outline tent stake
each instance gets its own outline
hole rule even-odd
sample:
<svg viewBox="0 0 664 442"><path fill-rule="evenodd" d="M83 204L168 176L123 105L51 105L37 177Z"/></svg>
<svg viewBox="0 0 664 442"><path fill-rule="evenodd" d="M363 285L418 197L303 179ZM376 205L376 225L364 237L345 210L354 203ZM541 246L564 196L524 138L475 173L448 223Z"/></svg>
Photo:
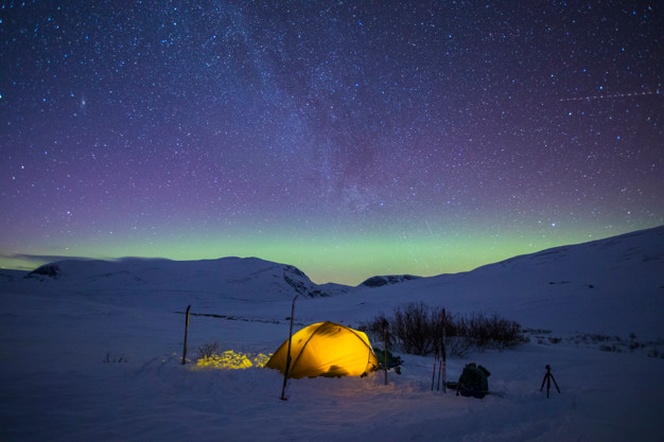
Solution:
<svg viewBox="0 0 664 442"><path fill-rule="evenodd" d="M290 368L291 360L291 354L292 336L294 317L294 308L295 302L299 295L299 294L294 297L292 302L290 320L290 325L288 343L288 349L287 354L286 365L284 373L284 379L283 383L281 396L280 400L287 400L285 393L287 385L288 376Z"/></svg>
<svg viewBox="0 0 664 442"><path fill-rule="evenodd" d="M184 339L183 352L182 361L182 365L186 365L187 344L188 334L188 330L190 318L190 313L191 305L189 305L186 310L185 317L185 324Z"/></svg>

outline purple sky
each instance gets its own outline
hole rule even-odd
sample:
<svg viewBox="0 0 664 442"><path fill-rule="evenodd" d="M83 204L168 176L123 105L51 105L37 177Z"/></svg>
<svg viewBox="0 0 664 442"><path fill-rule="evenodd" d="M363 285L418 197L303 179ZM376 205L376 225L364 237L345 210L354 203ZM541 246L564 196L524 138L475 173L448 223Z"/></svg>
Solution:
<svg viewBox="0 0 664 442"><path fill-rule="evenodd" d="M664 12L660 2L632 1L581 2L447 1L384 6L379 2L224 2L214 1L72 2L6 1L0 8L0 266L25 269L66 256L105 258L136 256L196 259L249 255L296 265L317 282L333 281L355 284L375 274L408 273L427 275L468 270L489 262L558 245L585 241L664 224Z"/></svg>

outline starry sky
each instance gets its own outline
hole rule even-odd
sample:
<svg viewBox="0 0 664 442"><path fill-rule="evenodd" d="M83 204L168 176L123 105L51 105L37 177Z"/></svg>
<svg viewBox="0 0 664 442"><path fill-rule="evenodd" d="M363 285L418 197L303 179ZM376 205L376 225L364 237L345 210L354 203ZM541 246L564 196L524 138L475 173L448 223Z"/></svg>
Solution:
<svg viewBox="0 0 664 442"><path fill-rule="evenodd" d="M658 1L452 1L396 2L351 1L0 1L0 267L26 269L65 257L117 258L128 256L190 260L249 255L297 266L316 282L356 284L373 275L403 273L430 275L470 270L481 265L559 245L583 242L664 224L664 5Z"/></svg>

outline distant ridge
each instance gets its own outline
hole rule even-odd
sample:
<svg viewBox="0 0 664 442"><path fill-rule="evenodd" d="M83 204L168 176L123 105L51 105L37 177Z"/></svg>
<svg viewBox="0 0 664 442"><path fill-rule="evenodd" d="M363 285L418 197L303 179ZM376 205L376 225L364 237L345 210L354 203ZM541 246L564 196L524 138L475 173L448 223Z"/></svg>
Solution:
<svg viewBox="0 0 664 442"><path fill-rule="evenodd" d="M360 286L371 287L380 287L385 285L396 284L406 281L409 281L421 278L422 277L406 274L402 275L394 275L374 276L366 280L360 284Z"/></svg>
<svg viewBox="0 0 664 442"><path fill-rule="evenodd" d="M495 312L517 321L526 327L540 327L575 333L584 331L607 330L624 337L633 334L659 338L664 337L664 226L652 228L579 244L557 247L482 266L467 272L426 277L375 288L365 287L359 289L353 301L363 309L388 311L407 302L417 302L444 307L453 312Z"/></svg>
<svg viewBox="0 0 664 442"><path fill-rule="evenodd" d="M418 287L448 286L451 280L468 279L476 282L456 291L467 292L462 300L465 305L490 305L479 301L488 293L509 298L508 290L514 291L525 290L521 285L527 285L531 291L546 291L553 287L594 287L598 293L607 288L596 282L609 279L613 288L635 286L639 280L648 280L649 286L664 287L664 226L651 228L578 244L561 246L511 258L461 273L422 277L407 274L374 276L355 287L332 283L318 285L297 267L254 258L231 257L196 261L174 261L165 259L126 258L113 261L74 259L59 261L43 265L26 274L14 271L0 271L0 282L15 283L23 277L50 285L61 284L89 292L119 290L131 291L144 290L155 290L188 293L211 293L230 298L258 300L292 299L296 294L313 299L370 290L375 294L401 290L400 286L406 283L411 297L422 291ZM480 281L488 278L492 281L490 287L471 289ZM453 300L456 292L441 287L438 291Z"/></svg>
<svg viewBox="0 0 664 442"><path fill-rule="evenodd" d="M24 279L31 279L43 282L51 281L67 285L73 285L83 290L103 290L113 288L123 288L129 290L145 288L187 292L217 292L225 296L237 298L254 298L258 292L261 298L267 297L273 299L285 298L290 299L296 294L311 298L331 296L341 290L341 286L326 284L324 288L314 283L300 270L294 266L267 261L257 258L246 258L229 257L213 260L187 261L174 261L163 259L126 258L114 261L94 260L65 260L43 265L25 275Z"/></svg>
<svg viewBox="0 0 664 442"><path fill-rule="evenodd" d="M297 295L306 298L336 298L355 306L362 305L361 310L377 307L388 309L408 301L420 301L434 305L441 305L456 311L496 311L528 324L555 326L561 316L550 312L564 311L565 328L593 329L591 322L608 321L616 324L616 329L653 330L664 337L664 236L664 225L579 244L556 247L530 254L517 256L466 272L425 277L409 275L387 275L371 277L356 287L330 283L319 285L311 281L304 272L294 266L252 258L229 257L211 260L189 261L132 258L110 261L70 259L47 264L27 274L13 271L0 271L0 283L18 291L30 289L21 285L21 281L33 281L58 296L64 289L91 296L141 296L145 293L167 294L181 304L192 298L209 299L208 304L214 305L218 298L252 303L291 300Z"/></svg>

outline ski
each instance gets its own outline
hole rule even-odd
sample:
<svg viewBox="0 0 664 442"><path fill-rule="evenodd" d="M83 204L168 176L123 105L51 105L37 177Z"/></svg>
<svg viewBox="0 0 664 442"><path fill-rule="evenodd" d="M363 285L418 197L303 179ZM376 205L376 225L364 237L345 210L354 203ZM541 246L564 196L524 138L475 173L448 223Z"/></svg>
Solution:
<svg viewBox="0 0 664 442"><path fill-rule="evenodd" d="M431 391L435 390L434 389L435 380L436 372L436 368L438 357L438 349L436 348L434 359L433 369L432 376L431 387Z"/></svg>
<svg viewBox="0 0 664 442"><path fill-rule="evenodd" d="M437 350L439 357L438 355L439 363L438 374L437 387L437 391L441 391L441 382L443 365L442 360L442 352L440 344L438 346L438 350Z"/></svg>

